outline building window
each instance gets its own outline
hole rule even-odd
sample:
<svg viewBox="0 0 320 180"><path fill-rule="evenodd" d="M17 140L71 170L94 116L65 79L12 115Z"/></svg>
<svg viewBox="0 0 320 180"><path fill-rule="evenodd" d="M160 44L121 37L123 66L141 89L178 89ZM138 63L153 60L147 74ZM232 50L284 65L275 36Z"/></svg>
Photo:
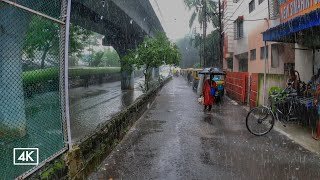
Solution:
<svg viewBox="0 0 320 180"><path fill-rule="evenodd" d="M279 49L280 45L278 44L272 44L271 47L271 67L274 68L278 68L279 66L280 57L280 53Z"/></svg>
<svg viewBox="0 0 320 180"><path fill-rule="evenodd" d="M244 34L243 25L243 19L236 19L238 20L234 21L234 39L237 40L243 38Z"/></svg>
<svg viewBox="0 0 320 180"><path fill-rule="evenodd" d="M233 58L229 58L231 59L227 59L227 68L233 70Z"/></svg>
<svg viewBox="0 0 320 180"><path fill-rule="evenodd" d="M239 72L248 72L248 59L247 58L245 59L240 59L239 62Z"/></svg>
<svg viewBox="0 0 320 180"><path fill-rule="evenodd" d="M255 0L252 0L249 4L249 12L250 14L253 10L254 12L255 6Z"/></svg>
<svg viewBox="0 0 320 180"><path fill-rule="evenodd" d="M251 61L256 60L256 49L252 49L251 51L250 49L250 59Z"/></svg>
<svg viewBox="0 0 320 180"><path fill-rule="evenodd" d="M265 53L264 49L265 51L265 46L264 46L260 48L260 59L263 60L265 59L268 58L268 46L266 46L266 52L267 50L266 54L266 58L265 57Z"/></svg>
<svg viewBox="0 0 320 180"><path fill-rule="evenodd" d="M265 0L258 0L259 5Z"/></svg>

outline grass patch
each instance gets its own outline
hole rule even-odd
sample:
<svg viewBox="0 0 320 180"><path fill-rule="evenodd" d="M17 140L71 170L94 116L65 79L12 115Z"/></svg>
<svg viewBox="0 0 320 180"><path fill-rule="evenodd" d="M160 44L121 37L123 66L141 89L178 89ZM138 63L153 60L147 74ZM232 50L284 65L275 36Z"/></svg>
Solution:
<svg viewBox="0 0 320 180"><path fill-rule="evenodd" d="M0 124L0 140L7 140L12 138L19 137L20 135L20 131L17 129L12 128L5 124L1 123Z"/></svg>
<svg viewBox="0 0 320 180"><path fill-rule="evenodd" d="M48 68L50 69L45 69L29 71L23 72L22 79L23 77L23 82L24 86L28 86L36 84L43 83L50 81L59 81L59 69L57 68ZM121 68L119 67L98 67L94 68L73 68L69 69L69 77L84 76L96 75L109 74L120 73Z"/></svg>
<svg viewBox="0 0 320 180"><path fill-rule="evenodd" d="M40 178L43 179L52 179L52 178L56 172L62 170L65 166L64 162L61 160L54 163L54 164L43 172L41 173Z"/></svg>

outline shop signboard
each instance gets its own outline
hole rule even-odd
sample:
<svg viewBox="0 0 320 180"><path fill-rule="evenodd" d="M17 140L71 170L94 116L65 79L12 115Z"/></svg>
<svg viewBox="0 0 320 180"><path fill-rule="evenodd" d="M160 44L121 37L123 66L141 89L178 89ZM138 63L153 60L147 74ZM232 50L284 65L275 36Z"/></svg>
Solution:
<svg viewBox="0 0 320 180"><path fill-rule="evenodd" d="M283 23L297 16L305 14L320 7L320 0L288 0L287 2L280 6L280 22Z"/></svg>

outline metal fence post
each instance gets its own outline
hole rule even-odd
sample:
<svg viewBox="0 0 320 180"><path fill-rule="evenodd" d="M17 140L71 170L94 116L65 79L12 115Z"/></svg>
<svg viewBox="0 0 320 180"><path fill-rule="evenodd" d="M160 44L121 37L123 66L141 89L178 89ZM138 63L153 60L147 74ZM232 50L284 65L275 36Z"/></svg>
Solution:
<svg viewBox="0 0 320 180"><path fill-rule="evenodd" d="M71 127L70 129L70 120L69 101L69 88L68 74L69 50L69 37L70 23L71 5L71 0L67 0L67 10L65 26L65 49L64 53L65 57L65 68L64 66L65 73L64 71L65 79L65 113L67 129L67 134L69 150L73 149L72 148Z"/></svg>

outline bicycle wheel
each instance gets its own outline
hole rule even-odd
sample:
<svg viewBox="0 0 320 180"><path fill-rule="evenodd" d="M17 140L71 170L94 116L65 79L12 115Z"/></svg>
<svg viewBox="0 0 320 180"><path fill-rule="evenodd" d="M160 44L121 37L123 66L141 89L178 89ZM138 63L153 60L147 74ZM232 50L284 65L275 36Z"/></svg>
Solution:
<svg viewBox="0 0 320 180"><path fill-rule="evenodd" d="M260 106L255 108L250 111L249 112L246 118L246 126L249 132L257 136L261 136L267 134L273 128L274 124L274 117L268 108L263 106Z"/></svg>

